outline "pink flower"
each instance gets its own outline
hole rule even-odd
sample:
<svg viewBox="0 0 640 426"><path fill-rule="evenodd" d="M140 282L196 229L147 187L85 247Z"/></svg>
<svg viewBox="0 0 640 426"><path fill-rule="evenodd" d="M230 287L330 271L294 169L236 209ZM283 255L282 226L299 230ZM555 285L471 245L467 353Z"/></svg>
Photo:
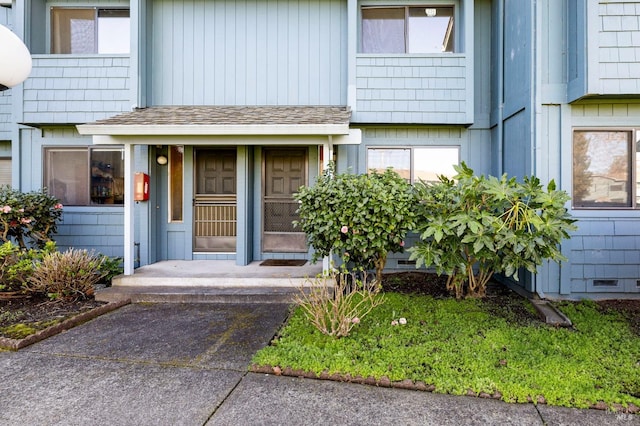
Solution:
<svg viewBox="0 0 640 426"><path fill-rule="evenodd" d="M55 203L54 209L57 209L58 210L63 208L63 205L61 203L57 203L56 205Z"/></svg>
<svg viewBox="0 0 640 426"><path fill-rule="evenodd" d="M353 317L355 318L352 318L351 322L354 324L358 324L360 323L360 319L357 317Z"/></svg>
<svg viewBox="0 0 640 426"><path fill-rule="evenodd" d="M396 326L398 325L398 321L396 320L392 320L391 323L392 326Z"/></svg>
<svg viewBox="0 0 640 426"><path fill-rule="evenodd" d="M346 225L341 227L341 231L344 235L345 234L348 232L348 228Z"/></svg>
<svg viewBox="0 0 640 426"><path fill-rule="evenodd" d="M12 210L10 206L6 205L2 208L3 213L8 213L12 211L10 210Z"/></svg>
<svg viewBox="0 0 640 426"><path fill-rule="evenodd" d="M402 241L399 243L400 247L404 247L405 246L405 242L403 241Z"/></svg>
<svg viewBox="0 0 640 426"><path fill-rule="evenodd" d="M29 218L21 218L20 221L22 224L29 224L31 221L31 219Z"/></svg>
<svg viewBox="0 0 640 426"><path fill-rule="evenodd" d="M23 211L24 213L24 208L20 208L22 209L17 210L22 213Z"/></svg>

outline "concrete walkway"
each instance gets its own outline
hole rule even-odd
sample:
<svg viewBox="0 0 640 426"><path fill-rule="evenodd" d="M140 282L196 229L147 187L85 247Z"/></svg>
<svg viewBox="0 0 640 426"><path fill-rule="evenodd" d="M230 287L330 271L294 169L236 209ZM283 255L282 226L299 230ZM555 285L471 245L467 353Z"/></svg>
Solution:
<svg viewBox="0 0 640 426"><path fill-rule="evenodd" d="M0 352L0 425L354 425L640 425L640 416L526 404L514 405L498 401L343 383L248 373L247 367L253 354L268 343L288 314L288 305L278 304L140 304L126 306L66 332L16 352Z"/></svg>

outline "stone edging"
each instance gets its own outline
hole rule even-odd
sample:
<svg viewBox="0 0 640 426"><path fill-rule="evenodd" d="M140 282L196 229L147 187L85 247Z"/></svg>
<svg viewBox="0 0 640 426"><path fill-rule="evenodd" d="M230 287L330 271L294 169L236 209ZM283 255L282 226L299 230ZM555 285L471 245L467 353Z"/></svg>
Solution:
<svg viewBox="0 0 640 426"><path fill-rule="evenodd" d="M281 368L277 366L273 367L269 365L258 365L254 364L249 367L250 372L295 377L335 381L369 385L383 387L432 392L437 388L433 385L428 385L421 381L415 382L409 379L394 382L385 376L378 379L371 377L364 378L360 376L353 377L348 374L345 375L336 373L332 374L324 371L318 375L317 373L301 370L295 370L289 367ZM640 408L630 402L626 408L620 404L613 404L610 406L602 402L599 402L589 407L590 409L605 410L614 410L618 413L640 414ZM482 392L478 394L469 389L467 396L491 399L501 400L502 395L499 391L492 394ZM539 396L536 402L538 404L546 404L545 397ZM527 402L534 403L533 399L529 397Z"/></svg>
<svg viewBox="0 0 640 426"><path fill-rule="evenodd" d="M4 337L0 337L0 349L18 350L32 344L67 330L99 316L112 311L130 303L130 299L121 301L113 302L92 309L72 317L59 323L30 335L22 339L13 339Z"/></svg>

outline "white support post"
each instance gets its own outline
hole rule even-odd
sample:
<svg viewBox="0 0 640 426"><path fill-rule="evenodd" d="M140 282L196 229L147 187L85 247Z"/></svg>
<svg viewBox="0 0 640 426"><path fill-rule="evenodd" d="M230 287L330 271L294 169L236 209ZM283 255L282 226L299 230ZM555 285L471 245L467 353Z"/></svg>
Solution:
<svg viewBox="0 0 640 426"><path fill-rule="evenodd" d="M124 166L125 170L124 177L125 194L124 209L124 275L133 275L134 269L134 258L135 254L134 247L134 187L133 183L134 177L134 144L125 144L124 149Z"/></svg>

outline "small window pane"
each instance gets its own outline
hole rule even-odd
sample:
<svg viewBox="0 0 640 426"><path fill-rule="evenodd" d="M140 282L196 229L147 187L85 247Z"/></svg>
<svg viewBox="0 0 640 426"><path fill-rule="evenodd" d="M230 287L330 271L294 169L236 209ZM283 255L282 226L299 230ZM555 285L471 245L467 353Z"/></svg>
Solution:
<svg viewBox="0 0 640 426"><path fill-rule="evenodd" d="M170 194L170 207L171 221L183 221L183 170L184 146L171 146L169 152Z"/></svg>
<svg viewBox="0 0 640 426"><path fill-rule="evenodd" d="M630 189L631 176L630 163L630 150L631 132L625 131L575 131L573 139L573 207L631 207Z"/></svg>
<svg viewBox="0 0 640 426"><path fill-rule="evenodd" d="M83 149L50 149L45 151L45 185L48 189L49 194L56 198L64 205L89 205L89 176L87 154L87 148Z"/></svg>
<svg viewBox="0 0 640 426"><path fill-rule="evenodd" d="M430 53L453 52L454 44L453 19L453 8L449 7L410 7L409 13L407 53Z"/></svg>
<svg viewBox="0 0 640 426"><path fill-rule="evenodd" d="M391 167L403 178L410 181L411 177L410 168L411 164L411 150L409 149L381 148L372 148L367 150L367 165L368 169L382 173L388 168Z"/></svg>
<svg viewBox="0 0 640 426"><path fill-rule="evenodd" d="M124 204L124 170L123 149L94 149L90 151L91 153L91 204Z"/></svg>
<svg viewBox="0 0 640 426"><path fill-rule="evenodd" d="M51 53L58 54L86 54L95 53L96 48L95 39L95 9L85 9L51 8Z"/></svg>
<svg viewBox="0 0 640 426"><path fill-rule="evenodd" d="M414 181L420 180L433 182L438 181L438 176L442 175L451 178L457 174L453 166L459 164L459 147L426 147L424 148L415 148L413 164L414 168Z"/></svg>
<svg viewBox="0 0 640 426"><path fill-rule="evenodd" d="M362 10L362 53L405 53L405 8L371 8Z"/></svg>
<svg viewBox="0 0 640 426"><path fill-rule="evenodd" d="M128 54L130 50L130 25L129 10L113 9L103 9L98 11L98 53L103 54Z"/></svg>

